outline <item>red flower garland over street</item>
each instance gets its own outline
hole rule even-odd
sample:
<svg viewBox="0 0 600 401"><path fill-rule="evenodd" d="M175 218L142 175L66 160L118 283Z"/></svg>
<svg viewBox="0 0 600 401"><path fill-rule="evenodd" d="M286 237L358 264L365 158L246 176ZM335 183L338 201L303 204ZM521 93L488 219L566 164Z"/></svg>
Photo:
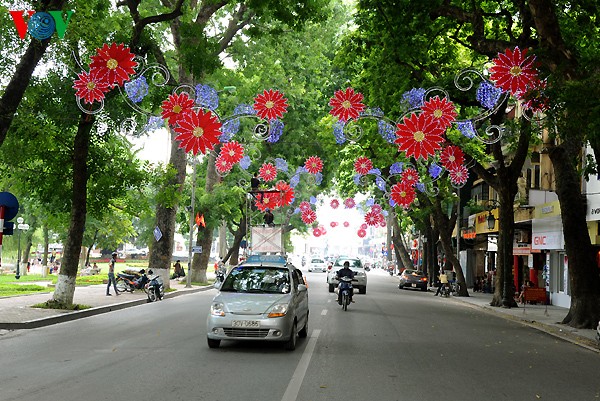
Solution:
<svg viewBox="0 0 600 401"><path fill-rule="evenodd" d="M424 114L418 114L414 113L410 116L404 118L403 123L397 124L397 129L396 134L398 137L395 141L399 146L399 150L405 152L407 157L411 157L427 159L434 154L436 150L440 149L443 138L444 129L440 127L430 118Z"/></svg>
<svg viewBox="0 0 600 401"><path fill-rule="evenodd" d="M336 199L332 199L330 203L331 208L336 209L339 207L339 201Z"/></svg>
<svg viewBox="0 0 600 401"><path fill-rule="evenodd" d="M344 122L350 119L356 119L365 108L365 106L362 102L363 98L362 94L358 92L354 92L354 88L347 88L345 91L341 90L336 91L333 98L332 96L328 104L334 108L329 112L334 116L338 117L339 120Z"/></svg>
<svg viewBox="0 0 600 401"><path fill-rule="evenodd" d="M275 166L271 163L265 163L260 167L259 171L259 175L266 183L275 179L277 175L277 171Z"/></svg>
<svg viewBox="0 0 600 401"><path fill-rule="evenodd" d="M220 173L224 173L228 172L232 169L233 165L231 162L230 162L220 154L216 159L215 164L216 170Z"/></svg>
<svg viewBox="0 0 600 401"><path fill-rule="evenodd" d="M461 185L465 184L468 178L468 170L464 165L460 165L455 169L449 170L449 176L452 183L456 185Z"/></svg>
<svg viewBox="0 0 600 401"><path fill-rule="evenodd" d="M454 104L445 97L441 99L437 96L425 102L422 107L423 114L430 117L433 121L437 123L440 128L447 129L456 118L457 114Z"/></svg>
<svg viewBox="0 0 600 401"><path fill-rule="evenodd" d="M99 77L97 72L92 70L90 73L84 72L78 74L79 79L74 82L73 88L77 90L75 96L80 99L83 99L85 103L91 104L95 101L102 101L105 97L105 93L109 91L109 85Z"/></svg>
<svg viewBox="0 0 600 401"><path fill-rule="evenodd" d="M198 111L187 114L177 123L180 125L173 130L179 134L175 139L181 142L179 146L187 152L192 151L195 156L199 151L204 154L209 150L212 150L219 141L218 137L221 135L221 124L216 116L209 111L205 113L201 108Z"/></svg>
<svg viewBox="0 0 600 401"><path fill-rule="evenodd" d="M97 49L97 54L91 57L92 61L90 64L90 71L95 70L99 78L111 86L115 84L122 86L124 82L128 80L130 75L134 73L137 66L137 62L133 61L135 55L131 53L129 48L124 46L124 44L117 44L113 43L110 45L104 44L102 48Z"/></svg>
<svg viewBox="0 0 600 401"><path fill-rule="evenodd" d="M370 226L375 226L379 224L380 220L380 214L376 212L372 211L366 213L364 219L365 219L365 223Z"/></svg>
<svg viewBox="0 0 600 401"><path fill-rule="evenodd" d="M279 118L287 111L288 104L286 98L284 98L282 93L276 90L271 89L269 90L264 90L263 94L259 94L254 98L255 102L253 108L257 111L257 115L262 119L273 120Z"/></svg>
<svg viewBox="0 0 600 401"><path fill-rule="evenodd" d="M280 197L278 193L263 193L262 199L257 200L255 204L260 211L264 212L268 208L272 210L280 206Z"/></svg>
<svg viewBox="0 0 600 401"><path fill-rule="evenodd" d="M400 182L395 184L391 189L391 193L390 197L395 203L401 206L406 209L410 207L416 196L414 187L404 182Z"/></svg>
<svg viewBox="0 0 600 401"><path fill-rule="evenodd" d="M182 93L180 94L173 94L169 95L168 99L162 102L161 106L162 110L161 115L163 119L167 119L169 124L172 126L176 125L184 116L192 112L192 108L195 102L189 97L187 93Z"/></svg>
<svg viewBox="0 0 600 401"><path fill-rule="evenodd" d="M344 204L346 208L351 209L355 207L355 202L353 198L347 198L344 202Z"/></svg>
<svg viewBox="0 0 600 401"><path fill-rule="evenodd" d="M301 217L302 221L306 224L311 224L315 221L317 217L315 212L311 209L305 211L303 211Z"/></svg>
<svg viewBox="0 0 600 401"><path fill-rule="evenodd" d="M401 181L409 185L414 187L417 183L419 180L419 176L417 171L413 168L407 168L400 174L401 178Z"/></svg>
<svg viewBox="0 0 600 401"><path fill-rule="evenodd" d="M373 168L373 166L372 162L369 158L365 157L360 157L355 160L354 165L354 169L358 174L365 175Z"/></svg>
<svg viewBox="0 0 600 401"><path fill-rule="evenodd" d="M284 181L280 181L275 185L275 189L279 191L280 203L279 201L280 206L285 206L289 205L293 202L294 198L294 190L289 184Z"/></svg>
<svg viewBox="0 0 600 401"><path fill-rule="evenodd" d="M509 91L513 96L526 91L527 87L531 85L533 81L537 79L537 69L534 67L535 57L525 57L527 53L527 49L521 51L517 46L513 51L506 49L505 53L499 53L497 58L493 60L494 65L490 69L491 75L490 80L495 82L496 86L506 91Z"/></svg>
<svg viewBox="0 0 600 401"><path fill-rule="evenodd" d="M309 210L311 210L311 206L309 202L308 201L304 201L300 203L299 208L302 212Z"/></svg>
<svg viewBox="0 0 600 401"><path fill-rule="evenodd" d="M321 159L317 156L310 156L305 162L304 166L307 171L312 174L316 174L322 171L323 165L323 163Z"/></svg>

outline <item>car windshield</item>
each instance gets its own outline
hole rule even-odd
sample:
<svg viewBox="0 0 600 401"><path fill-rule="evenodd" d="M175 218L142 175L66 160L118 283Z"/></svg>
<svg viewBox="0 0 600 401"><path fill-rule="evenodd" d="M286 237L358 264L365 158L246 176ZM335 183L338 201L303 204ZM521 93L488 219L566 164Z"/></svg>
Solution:
<svg viewBox="0 0 600 401"><path fill-rule="evenodd" d="M324 263L324 261L320 259L312 259L311 263Z"/></svg>
<svg viewBox="0 0 600 401"><path fill-rule="evenodd" d="M348 261L350 265L351 268L362 268L362 266L360 260L356 259L339 259L335 262L335 266L343 266L344 264L344 262Z"/></svg>
<svg viewBox="0 0 600 401"><path fill-rule="evenodd" d="M289 270L284 268L257 266L238 266L231 271L223 283L220 289L221 291L232 292L272 293L290 293L290 287Z"/></svg>

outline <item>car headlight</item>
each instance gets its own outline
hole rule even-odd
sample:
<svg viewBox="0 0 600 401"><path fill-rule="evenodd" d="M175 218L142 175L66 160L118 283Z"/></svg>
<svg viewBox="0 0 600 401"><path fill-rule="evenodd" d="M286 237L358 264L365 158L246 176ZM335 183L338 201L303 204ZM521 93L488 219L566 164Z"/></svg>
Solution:
<svg viewBox="0 0 600 401"><path fill-rule="evenodd" d="M287 304L275 304L271 309L268 315L269 318L280 317L282 317L286 315L289 309L289 305Z"/></svg>
<svg viewBox="0 0 600 401"><path fill-rule="evenodd" d="M211 305L211 315L216 316L225 316L224 307L223 303L219 302L216 302Z"/></svg>
<svg viewBox="0 0 600 401"><path fill-rule="evenodd" d="M360 277L365 276L365 273L363 272L358 272L357 271L356 276L362 276Z"/></svg>

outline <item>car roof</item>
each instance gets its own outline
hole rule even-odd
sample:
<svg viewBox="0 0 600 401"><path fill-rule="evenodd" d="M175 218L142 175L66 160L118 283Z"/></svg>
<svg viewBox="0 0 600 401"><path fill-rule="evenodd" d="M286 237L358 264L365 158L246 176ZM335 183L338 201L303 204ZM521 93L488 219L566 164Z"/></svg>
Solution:
<svg viewBox="0 0 600 401"><path fill-rule="evenodd" d="M238 267L268 267L283 268L287 268L291 270L299 270L292 264L288 262L285 256L279 255L250 255L246 260L238 265Z"/></svg>

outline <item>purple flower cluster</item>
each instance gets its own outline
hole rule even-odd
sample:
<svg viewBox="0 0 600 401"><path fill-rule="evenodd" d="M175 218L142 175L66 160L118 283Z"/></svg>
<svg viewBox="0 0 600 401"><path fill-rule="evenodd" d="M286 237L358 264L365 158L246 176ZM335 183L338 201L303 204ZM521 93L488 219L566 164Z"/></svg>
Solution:
<svg viewBox="0 0 600 401"><path fill-rule="evenodd" d="M421 88L412 88L411 90L406 92L402 95L403 103L407 104L409 109L419 108L423 105L424 101L425 89Z"/></svg>
<svg viewBox="0 0 600 401"><path fill-rule="evenodd" d="M467 120L465 121L461 121L457 122L457 127L459 131L460 131L462 135L470 139L474 138L476 136L475 129L471 120Z"/></svg>
<svg viewBox="0 0 600 401"><path fill-rule="evenodd" d="M435 179L439 177L442 171L442 167L436 164L437 163L432 163L429 167L429 173L432 178Z"/></svg>
<svg viewBox="0 0 600 401"><path fill-rule="evenodd" d="M403 169L403 163L399 162L397 162L390 166L390 174L394 175L402 173Z"/></svg>
<svg viewBox="0 0 600 401"><path fill-rule="evenodd" d="M476 98L484 108L493 109L497 103L502 93L502 89L497 88L487 81L482 81L477 89L476 94Z"/></svg>
<svg viewBox="0 0 600 401"><path fill-rule="evenodd" d="M133 80L124 83L124 88L126 93L129 99L134 103L140 103L148 93L149 86L144 76L141 76Z"/></svg>
<svg viewBox="0 0 600 401"><path fill-rule="evenodd" d="M416 185L416 189L420 192L422 193L425 192L425 184L420 182L419 181Z"/></svg>
<svg viewBox="0 0 600 401"><path fill-rule="evenodd" d="M219 99L218 92L213 88L207 85L198 84L195 88L196 94L196 103L202 107L206 109L212 110L216 110L219 105Z"/></svg>
<svg viewBox="0 0 600 401"><path fill-rule="evenodd" d="M380 189L381 191L385 191L386 185L385 181L379 176L377 177L376 178L375 183L379 190Z"/></svg>
<svg viewBox="0 0 600 401"><path fill-rule="evenodd" d="M378 131L381 136L385 140L389 143L393 143L397 139L395 126L386 122L382 120L378 120Z"/></svg>
<svg viewBox="0 0 600 401"><path fill-rule="evenodd" d="M299 184L300 180L300 176L301 175L297 174L293 176L292 177L289 183L292 188L294 188Z"/></svg>
<svg viewBox="0 0 600 401"><path fill-rule="evenodd" d="M225 135L229 136L229 139L239 131L240 123L240 122L239 118L233 118L235 119L230 119L225 121L222 125L221 132Z"/></svg>
<svg viewBox="0 0 600 401"><path fill-rule="evenodd" d="M353 176L353 180L355 185L360 185L360 182L361 174L358 174L358 173Z"/></svg>
<svg viewBox="0 0 600 401"><path fill-rule="evenodd" d="M281 120L274 119L269 121L269 135L266 140L269 143L274 143L278 141L282 135L283 134L284 124Z"/></svg>
<svg viewBox="0 0 600 401"><path fill-rule="evenodd" d="M322 173L320 172L319 172L315 174L315 181L316 185L320 185L322 183L323 177Z"/></svg>
<svg viewBox="0 0 600 401"><path fill-rule="evenodd" d="M288 170L288 164L286 160L282 158L276 158L275 161L275 165L276 169L280 171L287 172Z"/></svg>
<svg viewBox="0 0 600 401"><path fill-rule="evenodd" d="M252 105L244 104L240 104L235 107L234 111L234 115L256 115L256 111L253 107Z"/></svg>
<svg viewBox="0 0 600 401"><path fill-rule="evenodd" d="M250 167L251 163L251 160L249 156L247 155L246 155L240 160L239 164L242 169L246 170Z"/></svg>
<svg viewBox="0 0 600 401"><path fill-rule="evenodd" d="M144 131L154 131L163 127L164 125L164 121L162 117L160 116L150 116L149 120L148 121L144 127Z"/></svg>

